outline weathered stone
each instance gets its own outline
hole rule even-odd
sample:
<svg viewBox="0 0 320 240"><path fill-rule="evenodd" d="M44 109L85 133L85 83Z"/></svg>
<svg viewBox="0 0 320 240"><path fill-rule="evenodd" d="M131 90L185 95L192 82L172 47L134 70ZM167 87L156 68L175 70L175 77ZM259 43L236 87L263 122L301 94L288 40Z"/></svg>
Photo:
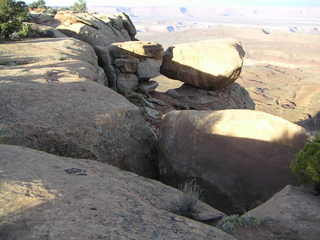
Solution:
<svg viewBox="0 0 320 240"><path fill-rule="evenodd" d="M147 79L155 77L159 75L160 75L160 67L162 63L162 61L160 60L150 58L146 58L145 60L140 61L138 65L137 74L139 79Z"/></svg>
<svg viewBox="0 0 320 240"><path fill-rule="evenodd" d="M142 93L149 94L151 92L155 91L155 90L159 84L157 82L153 81L144 81L139 84L139 89Z"/></svg>
<svg viewBox="0 0 320 240"><path fill-rule="evenodd" d="M126 14L110 15L96 15L88 13L77 13L68 11L64 11L58 13L55 17L55 19L59 20L61 24L56 28L58 29L68 36L82 40L90 44L94 48L97 53L101 63L109 80L109 86L116 89L116 82L117 80L116 71L113 66L109 51L109 47L111 43L118 42L130 41L135 39L135 35L136 33L135 28L130 19Z"/></svg>
<svg viewBox="0 0 320 240"><path fill-rule="evenodd" d="M121 240L133 239L146 240L154 239L187 240L235 240L233 237L211 226L171 213L170 209L183 194L179 191L156 181L150 180L102 163L80 159L63 158L42 152L16 146L0 145L0 197L0 239L5 240L13 239L34 240L54 239L65 240L75 239L82 240L114 239ZM199 201L195 209L201 218L204 213L208 219L213 218L224 214Z"/></svg>
<svg viewBox="0 0 320 240"><path fill-rule="evenodd" d="M289 169L289 164L296 153L304 144L307 137L305 130L301 127L283 119L261 112L246 110L224 110L220 111L172 111L165 116L160 127L159 152L160 175L164 182L171 185L177 186L190 177L198 179L202 189L205 189L204 200L216 208L231 213L244 211L254 207L271 197L275 193L288 184L297 182Z"/></svg>
<svg viewBox="0 0 320 240"><path fill-rule="evenodd" d="M138 66L139 61L137 59L133 58L126 59L122 58L119 58L114 60L114 65L121 71L119 72L126 73L133 73L137 72Z"/></svg>
<svg viewBox="0 0 320 240"><path fill-rule="evenodd" d="M160 44L152 42L140 41L127 41L125 42L121 42L113 43L110 48L111 53L113 57L118 58L120 58L130 56L135 56L135 57L144 59L147 58L152 58L156 59L161 60L163 55L163 48Z"/></svg>
<svg viewBox="0 0 320 240"><path fill-rule="evenodd" d="M163 57L163 63L161 67L161 73L166 76L173 79L179 80L194 86L205 89L221 89L233 83L240 75L243 63L243 58L245 53L240 43L234 40L224 39L217 40L202 41L191 43L179 44L168 48Z"/></svg>
<svg viewBox="0 0 320 240"><path fill-rule="evenodd" d="M283 233L283 236L289 232L295 236L289 239L302 240L318 240L320 235L320 205L319 196L315 196L304 189L287 185L283 190L276 194L268 201L247 213L247 215L255 217L259 219L268 219L271 226L278 226L280 232L278 234Z"/></svg>
<svg viewBox="0 0 320 240"><path fill-rule="evenodd" d="M75 39L67 38L60 38L56 39L36 39L13 43L1 43L1 50L4 54L0 55L0 62L1 80L13 81L17 79L27 81L44 82L46 83L51 81L68 82L76 82L85 79L102 83L107 81L105 74L98 64L98 59L92 47L86 43ZM17 65L20 67L7 67L10 65Z"/></svg>
<svg viewBox="0 0 320 240"><path fill-rule="evenodd" d="M122 93L126 93L134 91L138 88L139 81L136 75L134 74L120 73L118 76L117 82L117 86L118 90Z"/></svg>
<svg viewBox="0 0 320 240"><path fill-rule="evenodd" d="M154 135L148 127L140 110L120 95L108 88L96 83L103 80L104 73L97 67L97 58L92 48L88 44L78 40L69 38L70 39L37 39L14 43L1 43L1 51L6 53L0 56L0 107L0 141L4 143L25 146L63 156L92 159L108 163L145 176L154 177L156 173L153 158ZM15 63L20 66L3 65L11 62Z"/></svg>

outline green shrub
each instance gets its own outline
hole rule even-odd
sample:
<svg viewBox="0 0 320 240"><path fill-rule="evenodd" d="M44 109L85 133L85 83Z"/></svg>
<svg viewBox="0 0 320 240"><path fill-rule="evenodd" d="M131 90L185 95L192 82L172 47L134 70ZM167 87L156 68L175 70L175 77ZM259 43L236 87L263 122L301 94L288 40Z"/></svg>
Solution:
<svg viewBox="0 0 320 240"><path fill-rule="evenodd" d="M46 2L43 0L39 0L35 1L30 4L29 5L30 8L46 8Z"/></svg>
<svg viewBox="0 0 320 240"><path fill-rule="evenodd" d="M19 33L24 33L27 27L24 26L23 21L27 20L28 14L27 5L23 2L19 1L17 2L14 0L0 0L0 40L7 40L14 39Z"/></svg>
<svg viewBox="0 0 320 240"><path fill-rule="evenodd" d="M240 228L256 227L262 224L264 222L254 217L248 216L231 215L225 217L221 220L220 220L216 226L218 228L228 233L232 233L235 229Z"/></svg>
<svg viewBox="0 0 320 240"><path fill-rule="evenodd" d="M48 9L47 7L45 13L49 15L54 16L57 14L58 10L57 8L48 7Z"/></svg>
<svg viewBox="0 0 320 240"><path fill-rule="evenodd" d="M86 2L85 0L77 0L77 2L75 2L71 8L73 11L80 12L85 12L87 11L87 7Z"/></svg>
<svg viewBox="0 0 320 240"><path fill-rule="evenodd" d="M313 139L307 142L302 150L296 155L295 159L291 162L290 167L295 175L297 176L301 183L308 184L313 184L317 192L320 193L320 133L318 133Z"/></svg>

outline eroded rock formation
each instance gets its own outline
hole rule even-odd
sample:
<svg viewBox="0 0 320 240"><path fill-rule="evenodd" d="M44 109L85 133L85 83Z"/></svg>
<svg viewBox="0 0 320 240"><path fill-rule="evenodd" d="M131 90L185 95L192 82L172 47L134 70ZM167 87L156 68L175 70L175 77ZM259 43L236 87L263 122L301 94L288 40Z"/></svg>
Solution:
<svg viewBox="0 0 320 240"><path fill-rule="evenodd" d="M99 67L94 50L86 43L72 38L62 39L37 39L13 43L1 43L1 50L4 54L0 58L1 65L0 88L0 110L1 114L0 123L0 142L5 143L26 146L63 156L92 159L104 162L150 177L156 177L156 171L153 160L153 149L155 142L155 136L146 124L139 108L129 102L122 96L107 87L101 86L106 82L104 73Z"/></svg>

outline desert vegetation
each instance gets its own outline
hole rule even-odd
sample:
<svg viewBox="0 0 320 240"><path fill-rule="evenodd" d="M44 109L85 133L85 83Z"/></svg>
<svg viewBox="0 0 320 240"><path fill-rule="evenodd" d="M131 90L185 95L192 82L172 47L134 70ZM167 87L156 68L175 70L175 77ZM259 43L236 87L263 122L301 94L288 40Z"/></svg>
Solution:
<svg viewBox="0 0 320 240"><path fill-rule="evenodd" d="M175 200L172 204L171 211L179 215L184 216L190 218L194 218L197 213L197 206L198 202L200 199L202 191L197 183L195 179L192 179L187 181L178 188L182 191L182 193L177 200Z"/></svg>
<svg viewBox="0 0 320 240"><path fill-rule="evenodd" d="M87 5L85 0L78 0L72 5L71 10L78 12L83 12L87 11Z"/></svg>
<svg viewBox="0 0 320 240"><path fill-rule="evenodd" d="M312 184L317 194L320 194L320 132L318 132L315 137L312 138L296 156L296 157L291 163L291 167L292 171L296 174L302 184Z"/></svg>
<svg viewBox="0 0 320 240"><path fill-rule="evenodd" d="M46 6L46 2L43 0L39 0L35 1L28 5L29 8L47 8Z"/></svg>
<svg viewBox="0 0 320 240"><path fill-rule="evenodd" d="M218 222L217 227L225 232L229 233L233 233L233 231L239 228L248 228L257 227L262 224L263 224L264 221L261 220L251 216L230 215L225 217L221 220Z"/></svg>
<svg viewBox="0 0 320 240"><path fill-rule="evenodd" d="M28 11L27 6L25 2L12 0L0 0L0 40L13 40L21 38L28 36L29 31L31 30L30 26L24 23L27 19L28 15Z"/></svg>

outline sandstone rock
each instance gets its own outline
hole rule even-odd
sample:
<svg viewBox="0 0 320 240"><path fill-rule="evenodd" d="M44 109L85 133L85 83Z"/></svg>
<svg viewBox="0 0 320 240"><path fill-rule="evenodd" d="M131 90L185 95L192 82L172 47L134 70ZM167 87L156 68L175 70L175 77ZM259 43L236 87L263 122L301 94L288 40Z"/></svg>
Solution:
<svg viewBox="0 0 320 240"><path fill-rule="evenodd" d="M133 56L139 58L145 59L146 58L151 58L161 60L163 55L163 47L159 44L154 42L142 41L127 41L125 42L119 42L111 44L110 49L112 56L116 58L124 57L129 56Z"/></svg>
<svg viewBox="0 0 320 240"><path fill-rule="evenodd" d="M139 84L139 89L142 93L149 94L151 92L155 91L155 90L159 84L157 82L153 81L144 81Z"/></svg>
<svg viewBox="0 0 320 240"><path fill-rule="evenodd" d="M15 239L32 240L55 239L63 240L76 239L80 240L117 239L121 240L132 239L148 240L153 239L191 240L195 239L204 240L210 239L217 240L235 240L233 237L211 226L200 223L181 216L176 215L168 211L176 199L181 196L181 192L158 182L138 176L132 173L122 171L110 165L88 160L65 158L17 146L0 145L0 163L1 167L0 178L0 195L5 197L0 197L0 236L1 240ZM197 206L198 211L212 217L216 217L224 214L200 202Z"/></svg>
<svg viewBox="0 0 320 240"><path fill-rule="evenodd" d="M68 38L60 38L58 39L36 39L11 43L5 43L1 44L1 50L3 53L0 57L0 62L1 80L12 81L19 79L26 81L47 82L59 80L61 82L70 82L79 81L79 79L86 79L102 83L107 81L106 77L103 71L99 66L97 57L91 46L79 40ZM7 67L11 65L17 67Z"/></svg>
<svg viewBox="0 0 320 240"><path fill-rule="evenodd" d="M30 21L41 25L55 25L57 24L57 20L55 20L53 16L45 13L37 13L35 14L31 12L30 15Z"/></svg>
<svg viewBox="0 0 320 240"><path fill-rule="evenodd" d="M268 201L247 213L247 215L262 219L268 219L271 225L280 227L280 233L284 233L288 232L295 235L292 239L301 240L318 240L320 235L320 204L319 197L315 196L301 188L291 186L287 186L282 190L276 194Z"/></svg>
<svg viewBox="0 0 320 240"><path fill-rule="evenodd" d="M148 58L145 60L141 61L138 65L137 74L140 79L147 79L155 77L159 75L160 75L160 67L163 61L154 59Z"/></svg>
<svg viewBox="0 0 320 240"><path fill-rule="evenodd" d="M198 88L194 87L190 85L184 84L178 88L170 88L171 86L175 87L177 81L165 78L156 78L157 83L159 83L159 87L157 87L156 91L150 92L151 96L165 103L165 104L161 106L157 106L157 110L164 114L165 114L173 110L214 110L237 109L255 109L255 104L244 87L237 83L234 83L224 89L211 91Z"/></svg>
<svg viewBox="0 0 320 240"><path fill-rule="evenodd" d="M122 92L120 93L125 93L135 91L138 87L139 82L137 76L133 74L121 73L118 75L117 84L118 91Z"/></svg>
<svg viewBox="0 0 320 240"><path fill-rule="evenodd" d="M108 88L96 83L103 74L97 67L97 58L92 48L86 43L73 39L37 39L22 42L1 44L1 50L6 53L0 57L1 64L0 69L0 127L1 131L0 138L3 143L25 146L64 156L93 159L115 165L121 168L135 172L142 175L152 177L156 174L154 165L152 161L153 155L154 135L147 126L142 114L138 108L129 102L125 98ZM3 65L11 62L16 65Z"/></svg>
<svg viewBox="0 0 320 240"><path fill-rule="evenodd" d="M156 43L151 42L133 41L129 41L125 42L119 42L111 44L109 48L110 53L110 57L114 63L116 70L117 88L121 93L125 87L128 90L134 91L136 88L131 85L125 86L125 82L129 81L123 81L123 74L119 74L119 72L124 73L136 73L136 77L141 81L139 82L145 82L151 78L160 74L160 66L162 62L161 60L163 53L163 49L161 45Z"/></svg>
<svg viewBox="0 0 320 240"><path fill-rule="evenodd" d="M223 89L214 91L210 91L193 87L189 85L184 85L179 88L174 89L178 95L174 97L188 106L193 109L200 110L213 110L236 109L248 109L255 110L255 105L253 101L250 97L247 91L242 86L237 83L234 83L229 86ZM170 95L172 91L166 94Z"/></svg>
<svg viewBox="0 0 320 240"><path fill-rule="evenodd" d="M117 42L120 38L125 41L134 40L136 32L135 28L130 19L125 13L121 13L114 15L106 15L74 12L70 11L60 11L55 15L55 19L60 22L60 26L58 28L77 35L79 38L83 37L91 41L95 44L103 46L107 46L113 42ZM93 35L91 37L87 31L90 31ZM102 37L102 39L97 37L97 36ZM84 33L84 35L80 34Z"/></svg>
<svg viewBox="0 0 320 240"><path fill-rule="evenodd" d="M135 28L130 19L126 14L110 15L95 15L87 13L76 13L68 11L63 11L56 14L55 18L62 23L57 28L65 34L72 37L82 40L88 43L94 48L98 55L109 80L109 86L115 88L116 88L116 73L110 57L108 48L110 44L115 42L130 41L135 39L135 35L136 33Z"/></svg>
<svg viewBox="0 0 320 240"><path fill-rule="evenodd" d="M42 38L66 38L67 36L58 30L53 27L44 25L36 24L37 23L32 23L30 24L32 31L33 32L29 34L28 37L33 38L41 37Z"/></svg>
<svg viewBox="0 0 320 240"><path fill-rule="evenodd" d="M295 179L292 175L289 167L289 163L296 153L304 145L307 135L303 128L278 117L261 112L246 110L224 110L220 111L174 111L167 114L162 121L160 128L159 151L159 163L161 179L168 184L176 186L190 177L198 179L202 189L205 189L204 200L216 208L230 213L243 212L258 205L262 201L264 201L289 183L295 183Z"/></svg>
<svg viewBox="0 0 320 240"><path fill-rule="evenodd" d="M133 73L137 72L138 66L139 61L137 59L133 58L128 59L124 58L119 58L114 60L114 65L121 71L119 72L126 73Z"/></svg>
<svg viewBox="0 0 320 240"><path fill-rule="evenodd" d="M179 80L197 87L205 89L221 89L231 84L239 77L243 63L243 58L245 53L240 43L234 40L220 39L218 40L211 40L192 43L179 44L168 48L164 56L161 68L161 73L166 76L173 79Z"/></svg>

